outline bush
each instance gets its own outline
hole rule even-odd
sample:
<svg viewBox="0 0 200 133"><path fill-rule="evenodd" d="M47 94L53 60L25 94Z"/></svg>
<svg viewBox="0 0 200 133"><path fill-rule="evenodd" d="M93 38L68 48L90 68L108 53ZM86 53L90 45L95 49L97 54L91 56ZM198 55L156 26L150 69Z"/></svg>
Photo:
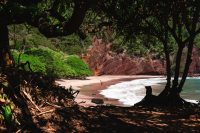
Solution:
<svg viewBox="0 0 200 133"><path fill-rule="evenodd" d="M65 62L67 64L72 68L74 68L76 75L80 75L87 76L92 74L92 73L89 69L89 68L85 63L84 61L79 58L79 57L75 55L70 55L72 56L68 56Z"/></svg>
<svg viewBox="0 0 200 133"><path fill-rule="evenodd" d="M20 56L20 63L24 63L28 61L29 63L30 61L30 66L33 72L39 72L45 74L46 74L46 72L45 63L44 63L37 57L31 55L23 54ZM15 51L12 51L12 53L14 60L15 64L18 65L18 61L19 53ZM29 71L29 70L28 66L25 66L25 70Z"/></svg>
<svg viewBox="0 0 200 133"><path fill-rule="evenodd" d="M75 68L72 68L63 62L64 61L56 60L58 61L54 61L52 66L54 67L51 69L51 72L49 72L49 75L60 78L74 77L78 77L82 75L77 75L74 69Z"/></svg>
<svg viewBox="0 0 200 133"><path fill-rule="evenodd" d="M25 54L36 57L42 62L45 64L46 71L47 75L59 78L74 77L78 77L87 76L91 75L91 72L86 64L77 56L68 56L61 52L57 52L45 47L41 48L33 48L25 52Z"/></svg>

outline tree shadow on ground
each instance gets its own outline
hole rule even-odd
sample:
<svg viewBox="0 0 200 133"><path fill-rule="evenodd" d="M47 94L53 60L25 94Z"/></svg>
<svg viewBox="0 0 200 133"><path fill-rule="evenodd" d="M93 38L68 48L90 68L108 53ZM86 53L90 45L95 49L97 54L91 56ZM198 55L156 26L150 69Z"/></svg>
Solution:
<svg viewBox="0 0 200 133"><path fill-rule="evenodd" d="M200 128L200 118L198 114L197 110L193 109L189 111L186 109L178 109L172 108L174 109L164 108L164 109L144 107L132 107L128 108L122 107L108 107L104 106L89 108L85 108L77 106L76 107L66 108L56 110L54 115L53 123L57 123L57 130L55 127L55 131L60 132L111 132L115 133L128 132L153 132L151 133L160 132L199 132ZM184 113L187 112L189 113Z"/></svg>
<svg viewBox="0 0 200 133"><path fill-rule="evenodd" d="M146 107L142 106L136 107L127 107L107 106L103 106L89 107L87 108L77 105L74 101L73 93L69 90L65 88L54 85L53 80L45 78L40 75L31 75L28 73L19 73L14 77L10 77L9 81L13 83L12 79L17 79L19 75L24 78L19 81L18 86L20 83L20 89L13 94L12 98L15 102L16 110L14 110L14 114L21 125L15 125L15 127L12 127L14 132L59 132L63 133L68 132L74 133L79 132L102 132L119 133L124 132L128 133L139 132L150 132L154 133L159 132L176 132L180 133L189 132L200 132L200 116L199 114L200 110L198 106L193 106L189 108L150 107Z"/></svg>

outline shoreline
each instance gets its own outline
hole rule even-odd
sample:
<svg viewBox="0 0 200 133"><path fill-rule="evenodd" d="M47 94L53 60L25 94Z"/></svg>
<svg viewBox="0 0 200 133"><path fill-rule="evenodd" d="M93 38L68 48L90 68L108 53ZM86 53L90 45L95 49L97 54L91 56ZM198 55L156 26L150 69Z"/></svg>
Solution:
<svg viewBox="0 0 200 133"><path fill-rule="evenodd" d="M91 102L92 99L103 99L104 103L104 105L111 105L127 107L123 105L124 104L116 99L107 98L100 94L100 91L105 89L111 85L112 85L125 81L129 81L137 79L156 78L164 77L161 75L155 75L157 76L149 75L132 75L128 76L122 75L104 75L100 76L94 76L88 77L84 80L69 80L61 79L56 81L60 86L64 86L68 89L71 85L74 90L80 90L79 94L78 95L75 100L79 105L86 107L92 106L96 106L97 104Z"/></svg>

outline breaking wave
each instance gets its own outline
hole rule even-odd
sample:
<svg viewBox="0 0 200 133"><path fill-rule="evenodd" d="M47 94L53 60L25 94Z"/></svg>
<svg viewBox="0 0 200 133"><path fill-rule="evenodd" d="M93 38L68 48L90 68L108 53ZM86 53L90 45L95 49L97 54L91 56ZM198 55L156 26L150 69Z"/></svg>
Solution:
<svg viewBox="0 0 200 133"><path fill-rule="evenodd" d="M124 82L109 86L107 89L101 91L100 94L101 94L108 98L117 99L125 105L123 106L131 106L140 101L144 98L146 92L145 87L146 86L155 86L153 87L153 93L153 94L157 94L157 91L159 89L162 89L164 88L164 84L166 83L166 78L150 78L146 79L138 79L130 81L128 81ZM195 102L198 101L187 97L185 97L185 99L191 102L197 103ZM200 77L196 77L194 78L187 78L190 79L200 79ZM183 93L187 93L187 89L186 88L186 92ZM187 83L187 84L191 85L188 83ZM157 90L156 89L154 89L155 88L157 88ZM157 86L159 87L154 87ZM200 90L200 87L198 87L199 88ZM161 91L163 90L159 90ZM191 93L190 95L192 95Z"/></svg>

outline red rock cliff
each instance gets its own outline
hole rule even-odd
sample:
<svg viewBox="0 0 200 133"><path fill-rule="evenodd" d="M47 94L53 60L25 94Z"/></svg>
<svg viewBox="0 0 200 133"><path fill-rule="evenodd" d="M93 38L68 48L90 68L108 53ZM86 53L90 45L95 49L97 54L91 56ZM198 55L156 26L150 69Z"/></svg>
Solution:
<svg viewBox="0 0 200 133"><path fill-rule="evenodd" d="M153 75L164 74L165 69L164 66L164 62L160 61L161 60L156 60L141 58L132 58L125 54L116 54L110 51L111 47L111 44L105 44L101 39L97 39L95 36L92 41L92 45L88 50L87 55L82 58L87 62L87 63L92 70L95 76L96 75L122 75L127 75L146 74L151 74Z"/></svg>

